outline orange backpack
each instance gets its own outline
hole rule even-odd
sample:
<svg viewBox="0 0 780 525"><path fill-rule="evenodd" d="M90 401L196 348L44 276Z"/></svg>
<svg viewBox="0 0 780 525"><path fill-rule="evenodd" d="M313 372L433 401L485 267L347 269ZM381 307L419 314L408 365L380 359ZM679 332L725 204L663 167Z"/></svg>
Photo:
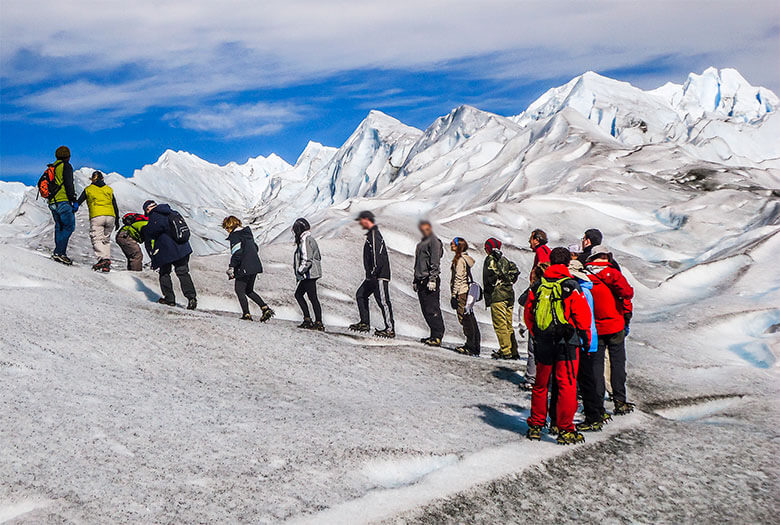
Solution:
<svg viewBox="0 0 780 525"><path fill-rule="evenodd" d="M59 162L55 162L54 164L49 164L47 168L39 180L37 185L38 191L38 196L48 199L53 198L62 186L55 183L56 172L56 168L59 164Z"/></svg>

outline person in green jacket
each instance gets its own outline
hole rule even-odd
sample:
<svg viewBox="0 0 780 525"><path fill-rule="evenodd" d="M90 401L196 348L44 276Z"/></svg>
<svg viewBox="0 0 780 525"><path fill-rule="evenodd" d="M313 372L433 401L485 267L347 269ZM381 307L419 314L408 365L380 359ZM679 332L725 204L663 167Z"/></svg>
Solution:
<svg viewBox="0 0 780 525"><path fill-rule="evenodd" d="M111 264L110 254L111 232L120 228L118 207L111 187L105 184L103 172L93 171L91 178L91 184L84 189L77 202L79 206L86 201L88 206L90 221L90 238L98 261L92 268L96 271L109 272Z"/></svg>
<svg viewBox="0 0 780 525"><path fill-rule="evenodd" d="M487 254L483 267L483 287L486 304L491 307L491 318L500 346L499 350L492 354L493 359L518 359L518 346L512 323L514 301L515 297L513 287L519 275L519 271L516 265L505 257L500 250L501 242L494 238L490 238L485 243L484 247Z"/></svg>
<svg viewBox="0 0 780 525"><path fill-rule="evenodd" d="M148 223L148 218L143 215L135 213L127 213L122 220L123 225L119 230L116 236L116 241L122 250L127 259L127 269L130 271L141 271L143 264L143 253L140 245L144 243L143 229Z"/></svg>
<svg viewBox="0 0 780 525"><path fill-rule="evenodd" d="M70 237L75 230L75 213L78 207L74 184L73 169L70 163L71 153L68 147L61 146L55 151L56 161L53 165L55 170L54 185L57 191L49 198L47 203L54 220L54 236L55 246L52 256L54 261L67 265L72 265L72 261L67 255L67 249Z"/></svg>

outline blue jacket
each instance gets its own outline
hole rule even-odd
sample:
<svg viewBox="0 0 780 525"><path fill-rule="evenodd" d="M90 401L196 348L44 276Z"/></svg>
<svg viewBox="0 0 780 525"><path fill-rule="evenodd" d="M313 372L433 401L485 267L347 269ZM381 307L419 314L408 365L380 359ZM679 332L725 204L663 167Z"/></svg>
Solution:
<svg viewBox="0 0 780 525"><path fill-rule="evenodd" d="M181 244L176 243L169 233L169 216L172 210L168 204L159 204L149 212L149 220L143 231L146 249L150 256L152 268L156 269L162 266L173 263L191 254L192 250L189 242Z"/></svg>
<svg viewBox="0 0 780 525"><path fill-rule="evenodd" d="M576 279L580 286L581 290L585 296L591 310L591 342L589 350L589 353L597 352L598 346L598 338L596 326L596 320L594 312L594 303L591 291L593 287L593 283L589 280L584 280Z"/></svg>

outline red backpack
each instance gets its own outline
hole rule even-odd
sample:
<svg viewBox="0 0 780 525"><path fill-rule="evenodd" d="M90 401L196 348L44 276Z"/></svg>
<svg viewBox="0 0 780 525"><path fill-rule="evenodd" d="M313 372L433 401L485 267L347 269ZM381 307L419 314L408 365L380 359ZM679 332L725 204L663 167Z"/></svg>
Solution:
<svg viewBox="0 0 780 525"><path fill-rule="evenodd" d="M38 196L42 197L46 199L50 199L54 197L61 187L62 186L55 183L56 172L56 168L60 163L59 161L49 165L37 183L38 192Z"/></svg>
<svg viewBox="0 0 780 525"><path fill-rule="evenodd" d="M139 221L148 221L148 217L142 214L136 213L126 213L122 218L123 224L128 226L133 224Z"/></svg>

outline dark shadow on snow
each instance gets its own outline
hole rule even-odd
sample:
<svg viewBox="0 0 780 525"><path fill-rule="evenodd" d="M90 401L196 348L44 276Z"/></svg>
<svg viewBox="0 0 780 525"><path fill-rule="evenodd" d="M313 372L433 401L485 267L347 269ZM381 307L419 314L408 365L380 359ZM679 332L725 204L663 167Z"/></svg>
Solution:
<svg viewBox="0 0 780 525"><path fill-rule="evenodd" d="M134 279L136 282L136 289L144 294L148 300L152 302L156 302L160 298L160 294L150 288L139 278L135 277Z"/></svg>
<svg viewBox="0 0 780 525"><path fill-rule="evenodd" d="M517 373L517 370L504 366L499 366L491 372L494 377L501 380L508 381L518 386L525 383L524 379L521 375Z"/></svg>
<svg viewBox="0 0 780 525"><path fill-rule="evenodd" d="M520 406L514 405L505 405L510 409L522 411L520 415L507 413L488 405L480 404L475 406L483 413L479 417L487 424L495 428L515 432L523 435L527 432L528 428L526 420L528 411Z"/></svg>

